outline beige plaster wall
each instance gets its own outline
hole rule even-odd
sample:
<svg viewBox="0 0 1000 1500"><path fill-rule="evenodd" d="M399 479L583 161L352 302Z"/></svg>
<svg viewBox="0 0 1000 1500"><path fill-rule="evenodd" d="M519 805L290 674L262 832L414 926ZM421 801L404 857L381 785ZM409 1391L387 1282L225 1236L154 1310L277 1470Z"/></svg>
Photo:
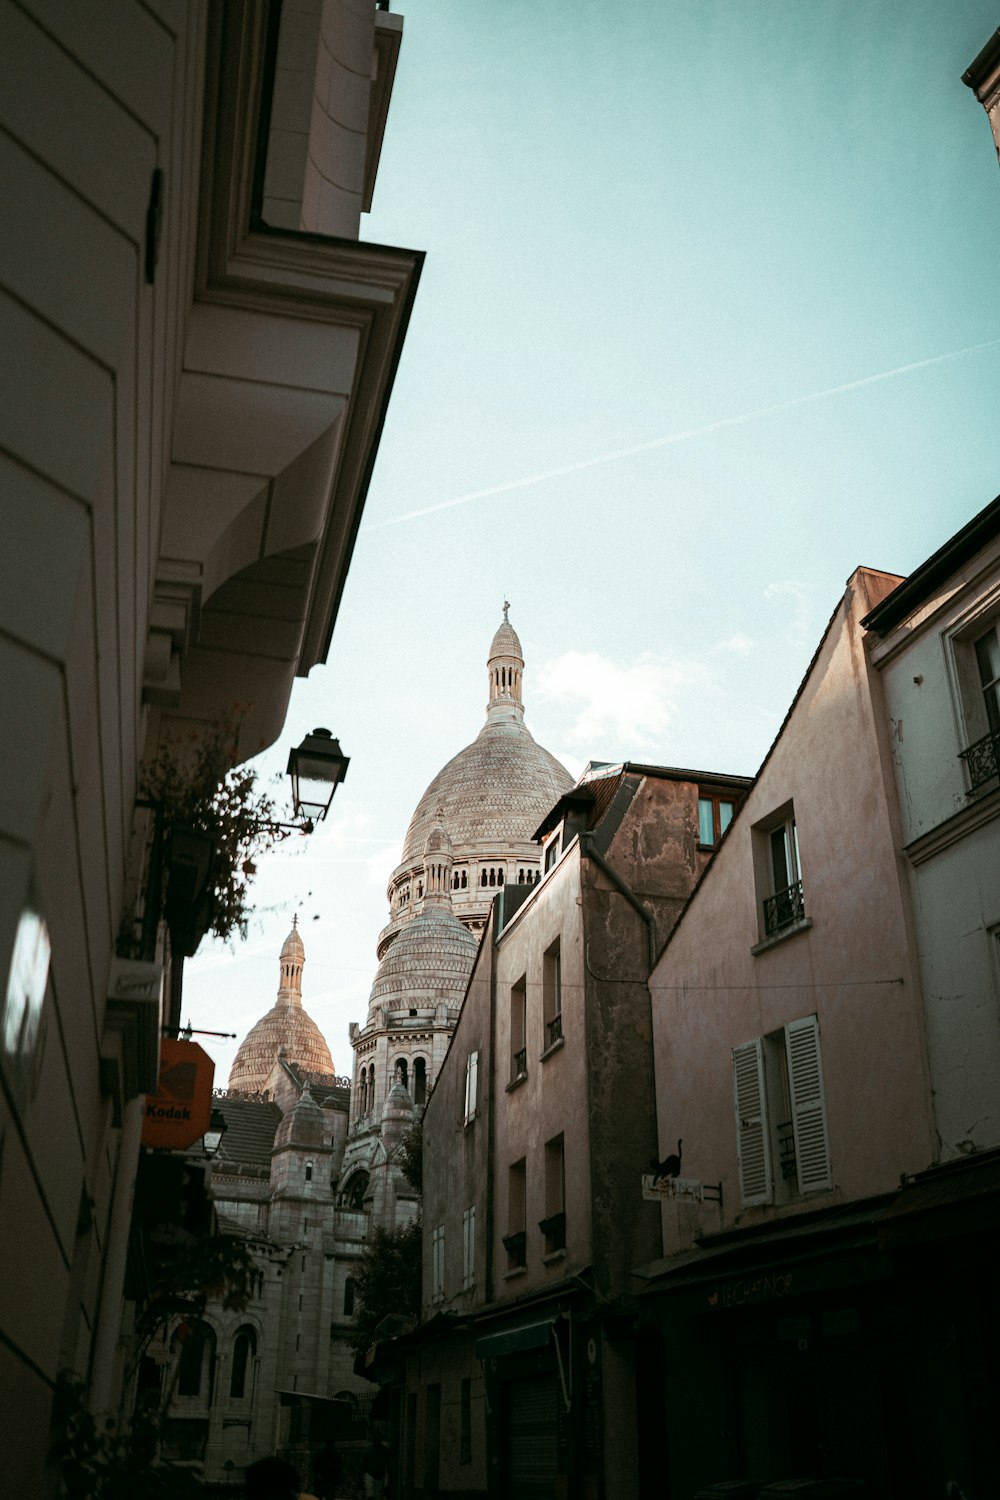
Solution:
<svg viewBox="0 0 1000 1500"><path fill-rule="evenodd" d="M992 542L884 639L868 638L869 651L882 680L894 775L898 791L926 1012L927 1041L939 1150L944 1159L1000 1144L1000 791L988 786L971 798L960 752L988 731L971 642L1000 617L1000 542Z"/></svg>
<svg viewBox="0 0 1000 1500"><path fill-rule="evenodd" d="M911 958L908 894L897 846L884 718L862 645L859 621L895 581L860 569L853 575L788 720L744 805L650 980L652 1002L660 1150L665 1155L684 1139L683 1176L723 1185L722 1225L741 1224L891 1190L902 1173L924 1169L935 1159L918 974ZM818 1015L834 1188L831 1192L798 1199L785 1208L740 1206L731 1053L734 1047L811 1013ZM792 801L798 827L806 914L812 925L752 955L761 935L760 891L755 884L754 825ZM698 1225L667 1203L663 1215L664 1252L680 1249ZM706 1206L696 1217L707 1228L720 1227L719 1212Z"/></svg>

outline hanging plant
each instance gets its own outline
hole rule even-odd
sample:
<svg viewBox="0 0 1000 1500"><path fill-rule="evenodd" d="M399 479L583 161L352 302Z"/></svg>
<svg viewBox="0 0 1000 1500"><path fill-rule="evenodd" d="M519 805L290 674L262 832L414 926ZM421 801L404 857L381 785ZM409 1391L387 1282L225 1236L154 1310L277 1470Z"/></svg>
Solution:
<svg viewBox="0 0 1000 1500"><path fill-rule="evenodd" d="M163 883L162 912L182 952L193 953L201 936L208 931L221 939L246 938L250 911L249 893L259 860L293 831L280 823L274 800L260 787L257 772L246 764L234 765L237 732L233 724L222 724L206 737L166 741L141 774L140 795L157 808L165 837L167 877Z"/></svg>

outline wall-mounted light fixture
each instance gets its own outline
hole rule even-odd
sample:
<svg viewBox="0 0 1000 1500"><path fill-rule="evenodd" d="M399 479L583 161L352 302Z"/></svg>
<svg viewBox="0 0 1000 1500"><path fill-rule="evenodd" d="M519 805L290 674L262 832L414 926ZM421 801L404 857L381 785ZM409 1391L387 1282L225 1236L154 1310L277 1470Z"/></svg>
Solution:
<svg viewBox="0 0 1000 1500"><path fill-rule="evenodd" d="M290 751L287 770L292 782L293 804L295 815L316 822L324 819L330 807L336 787L345 779L349 760L342 752L339 742L327 728L317 728L307 735L299 746Z"/></svg>

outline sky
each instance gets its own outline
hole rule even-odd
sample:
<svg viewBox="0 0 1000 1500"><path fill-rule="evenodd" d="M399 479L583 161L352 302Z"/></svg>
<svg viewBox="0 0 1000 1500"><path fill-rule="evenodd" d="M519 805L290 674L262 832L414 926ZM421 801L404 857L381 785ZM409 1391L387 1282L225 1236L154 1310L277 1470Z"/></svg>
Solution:
<svg viewBox="0 0 1000 1500"><path fill-rule="evenodd" d="M238 1041L275 1000L280 945L297 911L305 945L304 1004L326 1035L338 1074L352 1072L348 1023L365 1021L389 879L414 807L437 770L479 733L487 704L486 653L506 598L524 650L526 720L535 737L577 774L591 757L753 774L767 751L849 575L859 563L906 575L1000 492L1000 175L987 117L960 77L999 24L993 0L392 0L406 20L367 240L425 250L426 260L328 661L295 686L282 740L259 761L262 778L283 774L289 748L316 724L333 730L352 762L325 824L261 862L248 941L206 944L185 969L184 1020L199 1029L237 1032L237 1041L202 1037L223 1086Z"/></svg>

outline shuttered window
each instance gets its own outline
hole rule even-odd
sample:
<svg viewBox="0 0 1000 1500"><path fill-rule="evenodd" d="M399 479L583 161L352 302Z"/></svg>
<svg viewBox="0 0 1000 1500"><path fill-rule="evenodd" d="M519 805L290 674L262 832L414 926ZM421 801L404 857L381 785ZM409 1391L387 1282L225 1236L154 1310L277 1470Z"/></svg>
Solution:
<svg viewBox="0 0 1000 1500"><path fill-rule="evenodd" d="M757 1038L733 1050L733 1070L741 1203L747 1205L770 1202L772 1194L771 1158L767 1127L762 1049L761 1040Z"/></svg>
<svg viewBox="0 0 1000 1500"><path fill-rule="evenodd" d="M784 1029L799 1193L803 1194L832 1188L832 1181L822 1073L818 1020L816 1016L809 1016L788 1024Z"/></svg>

